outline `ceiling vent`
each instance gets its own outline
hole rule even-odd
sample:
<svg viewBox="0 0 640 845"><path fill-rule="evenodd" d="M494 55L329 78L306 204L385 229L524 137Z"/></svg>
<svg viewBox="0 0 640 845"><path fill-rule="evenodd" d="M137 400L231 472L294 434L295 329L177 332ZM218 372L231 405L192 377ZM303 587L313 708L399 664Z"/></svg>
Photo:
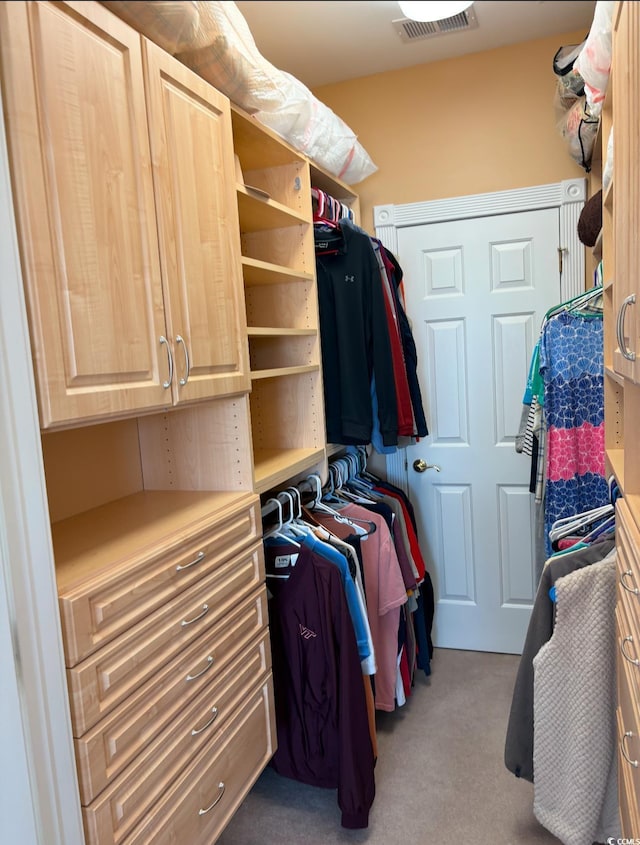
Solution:
<svg viewBox="0 0 640 845"><path fill-rule="evenodd" d="M471 7L466 10L453 16L438 21L424 22L403 18L392 21L393 25L403 42L407 43L432 37L439 36L454 32L478 28L477 18L474 9Z"/></svg>

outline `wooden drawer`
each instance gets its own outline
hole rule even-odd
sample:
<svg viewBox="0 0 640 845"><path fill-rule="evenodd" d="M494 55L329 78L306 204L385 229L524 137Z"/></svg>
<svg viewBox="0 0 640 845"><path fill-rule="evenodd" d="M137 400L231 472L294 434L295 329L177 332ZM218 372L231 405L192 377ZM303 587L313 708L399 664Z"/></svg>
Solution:
<svg viewBox="0 0 640 845"><path fill-rule="evenodd" d="M75 742L80 786L81 804L87 805L118 776L153 739L161 731L193 700L220 678L222 672L242 649L266 630L268 618L266 591L263 585L248 598L241 602L222 620L167 664L146 683L135 691L129 698ZM269 642L263 644L265 665L271 665Z"/></svg>
<svg viewBox="0 0 640 845"><path fill-rule="evenodd" d="M618 653L617 671L619 722L618 749L621 764L632 790L632 795L640 797L640 703L633 693L634 686L630 674L630 669L635 668Z"/></svg>
<svg viewBox="0 0 640 845"><path fill-rule="evenodd" d="M71 588L61 591L59 598L66 664L70 668L186 589L199 579L219 568L224 562L260 537L261 525L257 499L248 509L245 500L241 508L231 507L215 515L215 520L196 533L177 532L161 550L147 548Z"/></svg>
<svg viewBox="0 0 640 845"><path fill-rule="evenodd" d="M640 702L640 637L638 633L638 620L631 621L624 601L619 598L616 607L616 636L618 667L618 680L623 677L622 673L623 665L627 669L624 677L628 679L631 696L636 702Z"/></svg>
<svg viewBox="0 0 640 845"><path fill-rule="evenodd" d="M156 804L194 755L217 735L255 688L259 678L263 683L269 666L266 661L269 651L266 641L268 636L266 630L260 639L242 652L222 674L216 683L212 684L187 705L180 708L178 715L144 750L126 770L87 807L82 810L87 841L107 845L118 845Z"/></svg>
<svg viewBox="0 0 640 845"><path fill-rule="evenodd" d="M270 675L262 686L249 697L237 715L193 760L156 803L152 811L124 841L124 845L213 845L240 803L270 759L275 749L275 725L273 713L273 689Z"/></svg>
<svg viewBox="0 0 640 845"><path fill-rule="evenodd" d="M640 618L640 533L637 528L633 517L626 503L621 499L616 504L616 540L618 579L618 595L625 600L631 620Z"/></svg>
<svg viewBox="0 0 640 845"><path fill-rule="evenodd" d="M618 787L620 818L623 837L631 841L640 834L640 810L638 794L634 792L631 774L631 768L618 749ZM617 712L618 737L622 736L624 732L620 707Z"/></svg>
<svg viewBox="0 0 640 845"><path fill-rule="evenodd" d="M212 627L264 580L263 548L260 542L241 554L229 560L174 599L67 672L70 693L73 735L80 737L190 643Z"/></svg>

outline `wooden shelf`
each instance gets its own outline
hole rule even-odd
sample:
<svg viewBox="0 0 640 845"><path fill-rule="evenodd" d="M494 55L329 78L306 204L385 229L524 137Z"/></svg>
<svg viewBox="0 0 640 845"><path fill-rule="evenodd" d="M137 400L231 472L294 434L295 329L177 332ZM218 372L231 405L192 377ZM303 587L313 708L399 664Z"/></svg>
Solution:
<svg viewBox="0 0 640 845"><path fill-rule="evenodd" d="M249 257L243 256L242 262L245 285L272 285L284 283L308 282L314 280L314 274L294 270L288 267Z"/></svg>
<svg viewBox="0 0 640 845"><path fill-rule="evenodd" d="M615 476L621 490L624 490L624 449L620 448L618 449L608 449L606 452L606 457L610 470Z"/></svg>
<svg viewBox="0 0 640 845"><path fill-rule="evenodd" d="M606 190L603 193L603 206L610 210L613 208L614 179L613 180L613 176Z"/></svg>
<svg viewBox="0 0 640 845"><path fill-rule="evenodd" d="M307 216L287 207L272 199L261 198L252 194L242 185L237 185L238 206L241 232L257 232L286 227L298 224L309 224Z"/></svg>
<svg viewBox="0 0 640 845"><path fill-rule="evenodd" d="M264 125L232 103L231 111L235 150L239 157L244 170L255 170L286 165L296 161L303 161L304 157L296 150L268 127Z"/></svg>
<svg viewBox="0 0 640 845"><path fill-rule="evenodd" d="M98 571L129 557L134 549L161 545L164 538L184 529L188 535L188 529L201 520L209 519L211 514L246 499L249 503L252 494L225 492L146 491L133 494L52 524L52 537L56 563L56 578L60 594Z"/></svg>
<svg viewBox="0 0 640 845"><path fill-rule="evenodd" d="M311 163L310 168L311 179L313 186L319 188L342 202L349 205L358 199L358 195L345 183L337 177L333 176L323 168L315 164Z"/></svg>
<svg viewBox="0 0 640 845"><path fill-rule="evenodd" d="M248 337L287 337L316 336L318 333L316 329L279 328L277 327L248 327L247 331Z"/></svg>
<svg viewBox="0 0 640 845"><path fill-rule="evenodd" d="M619 386L624 386L625 382L624 378L614 370L609 367L605 367L604 373L606 377L617 383Z"/></svg>
<svg viewBox="0 0 640 845"><path fill-rule="evenodd" d="M327 444L326 450L327 452L327 457L331 457L343 451L347 448L345 444Z"/></svg>
<svg viewBox="0 0 640 845"><path fill-rule="evenodd" d="M314 465L323 458L325 453L324 448L270 449L254 449L254 468L255 488L258 493L263 493L284 482Z"/></svg>
<svg viewBox="0 0 640 845"><path fill-rule="evenodd" d="M290 367L276 368L251 372L251 377L252 381L262 379L277 378L291 375L295 375L319 371L319 366L315 364L307 365Z"/></svg>

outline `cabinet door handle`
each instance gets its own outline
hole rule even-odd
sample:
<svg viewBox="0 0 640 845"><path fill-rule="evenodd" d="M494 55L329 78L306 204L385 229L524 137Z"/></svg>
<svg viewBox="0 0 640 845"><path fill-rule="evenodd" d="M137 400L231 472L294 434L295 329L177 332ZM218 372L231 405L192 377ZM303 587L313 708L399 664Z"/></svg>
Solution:
<svg viewBox="0 0 640 845"><path fill-rule="evenodd" d="M174 369L172 352L168 340L163 336L161 336L159 341L161 345L165 344L167 349L168 363L169 372L168 379L163 382L162 386L166 389L170 387L173 379L173 373Z"/></svg>
<svg viewBox="0 0 640 845"><path fill-rule="evenodd" d="M636 356L635 352L627 349L624 338L624 321L627 307L631 304L634 304L636 300L635 294L631 294L624 299L620 306L617 321L617 325L616 329L618 337L618 345L621 353L624 358L631 361L635 360Z"/></svg>
<svg viewBox="0 0 640 845"><path fill-rule="evenodd" d="M638 768L639 764L638 760L633 760L627 755L625 741L635 735L632 731L626 731L620 740L620 749L623 756L628 763L634 768Z"/></svg>
<svg viewBox="0 0 640 845"><path fill-rule="evenodd" d="M638 596L639 590L637 586L633 588L627 586L624 579L629 576L633 577L633 573L632 570L628 569L621 574L619 579L621 585L626 591Z"/></svg>
<svg viewBox="0 0 640 845"><path fill-rule="evenodd" d="M179 572L187 569L199 563L203 559L205 555L205 551L200 551L194 559L188 563L183 565L181 564L176 567L176 571Z"/></svg>
<svg viewBox="0 0 640 845"><path fill-rule="evenodd" d="M205 616L209 609L208 603L202 606L202 610L199 614L192 618L187 620L182 620L181 627L185 627L186 626L194 623L199 620Z"/></svg>
<svg viewBox="0 0 640 845"><path fill-rule="evenodd" d="M218 784L219 793L211 804L206 808L201 808L198 813L201 816L207 813L217 805L222 798L225 790L225 785L223 781Z"/></svg>
<svg viewBox="0 0 640 845"><path fill-rule="evenodd" d="M625 644L634 642L633 636L629 635L623 638L620 643L620 649L623 656L627 661L631 663L637 667L640 666L640 661L638 658L634 658L628 655L625 650Z"/></svg>
<svg viewBox="0 0 640 845"><path fill-rule="evenodd" d="M179 383L182 387L187 384L190 373L190 363L187 345L184 339L181 335L177 335L175 339L177 344L181 344L183 348L184 352L185 362L185 376L179 379Z"/></svg>
<svg viewBox="0 0 640 845"><path fill-rule="evenodd" d="M201 733L211 726L217 717L218 713L218 709L215 705L211 710L212 717L201 727L192 729L191 734L193 737Z"/></svg>
<svg viewBox="0 0 640 845"><path fill-rule="evenodd" d="M200 671L195 674L191 674L191 673L186 676L186 680L189 681L195 680L203 675L210 669L214 662L214 657L210 654L206 659L206 664L204 668Z"/></svg>

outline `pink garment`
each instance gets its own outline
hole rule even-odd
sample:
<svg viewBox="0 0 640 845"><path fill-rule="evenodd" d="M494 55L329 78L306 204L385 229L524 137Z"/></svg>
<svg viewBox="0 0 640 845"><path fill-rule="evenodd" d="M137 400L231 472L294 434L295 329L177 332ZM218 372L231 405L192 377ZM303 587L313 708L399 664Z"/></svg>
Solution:
<svg viewBox="0 0 640 845"><path fill-rule="evenodd" d="M604 424L596 426L588 422L584 422L581 426L574 428L558 428L551 426L548 432L548 456L547 479L552 482L570 479L590 473L601 475L605 475Z"/></svg>
<svg viewBox="0 0 640 845"><path fill-rule="evenodd" d="M408 599L393 540L386 522L382 516L355 504L350 504L340 508L340 514L346 517L358 517L357 526L367 527L363 520L375 524L377 530L365 538L361 538L361 549L367 610L376 659L377 669L375 677L375 707L380 710L391 711L395 710L395 696L400 608ZM353 527L319 511L313 511L313 517L343 540L354 533Z"/></svg>

